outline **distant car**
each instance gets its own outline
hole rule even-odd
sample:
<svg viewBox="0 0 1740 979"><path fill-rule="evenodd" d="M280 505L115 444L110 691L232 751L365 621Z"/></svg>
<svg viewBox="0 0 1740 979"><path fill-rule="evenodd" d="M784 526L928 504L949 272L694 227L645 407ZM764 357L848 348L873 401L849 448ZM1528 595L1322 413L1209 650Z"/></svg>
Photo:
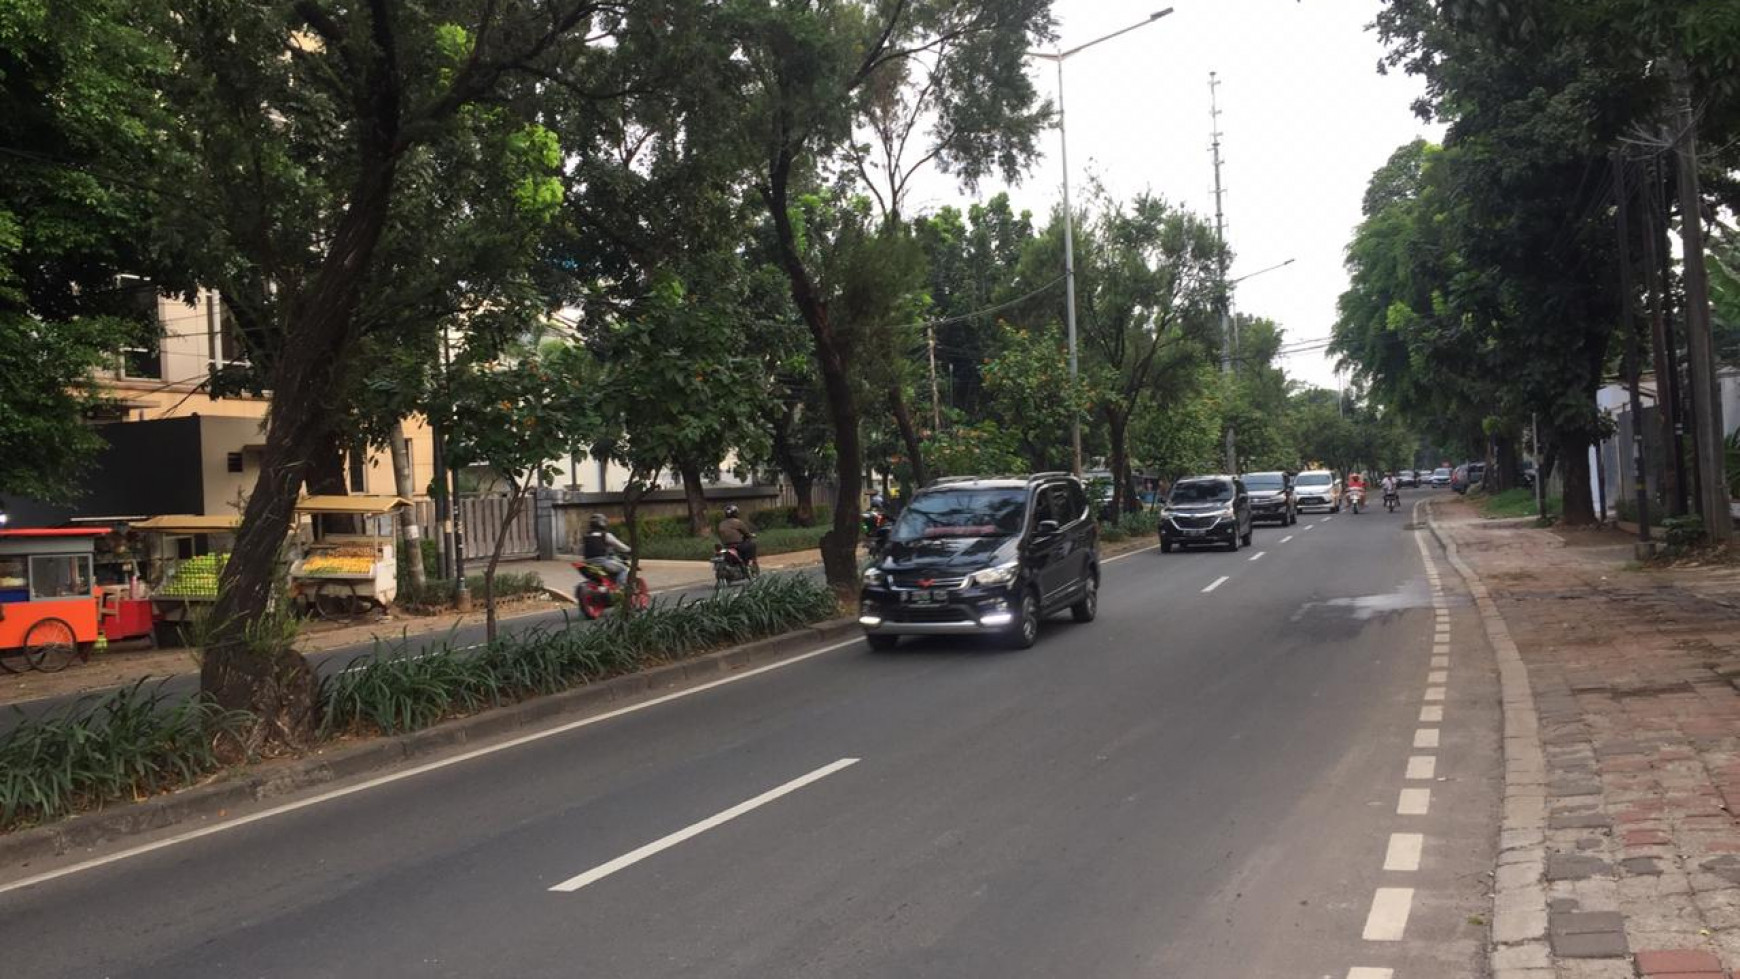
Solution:
<svg viewBox="0 0 1740 979"><path fill-rule="evenodd" d="M1452 470L1449 485L1452 490L1459 494L1465 494L1469 488L1468 469L1467 463L1456 467Z"/></svg>
<svg viewBox="0 0 1740 979"><path fill-rule="evenodd" d="M1411 488L1416 488L1420 485L1421 479L1420 471L1415 470L1402 470L1397 473L1397 480L1399 485L1405 486Z"/></svg>
<svg viewBox="0 0 1740 979"><path fill-rule="evenodd" d="M1450 485L1452 479L1453 473L1451 469L1446 467L1441 467L1434 469L1430 477L1430 483L1433 487L1442 488Z"/></svg>
<svg viewBox="0 0 1740 979"><path fill-rule="evenodd" d="M1289 526L1297 522L1297 507L1292 479L1287 472L1273 471L1246 474L1242 480L1249 495L1253 521L1273 521L1282 526Z"/></svg>
<svg viewBox="0 0 1740 979"><path fill-rule="evenodd" d="M1250 545L1253 534L1251 502L1244 484L1240 479L1226 476L1204 476L1181 479L1173 485L1159 521L1159 534L1162 552L1169 552L1175 547L1219 545L1236 552L1242 544Z"/></svg>
<svg viewBox="0 0 1740 979"><path fill-rule="evenodd" d="M1467 485L1471 488L1475 485L1483 482L1486 468L1484 462L1472 462L1467 465Z"/></svg>
<svg viewBox="0 0 1740 979"><path fill-rule="evenodd" d="M1340 512L1342 500L1342 484L1333 472L1326 470L1308 470L1298 474L1294 480L1296 507L1299 512L1309 509L1326 509L1332 512Z"/></svg>

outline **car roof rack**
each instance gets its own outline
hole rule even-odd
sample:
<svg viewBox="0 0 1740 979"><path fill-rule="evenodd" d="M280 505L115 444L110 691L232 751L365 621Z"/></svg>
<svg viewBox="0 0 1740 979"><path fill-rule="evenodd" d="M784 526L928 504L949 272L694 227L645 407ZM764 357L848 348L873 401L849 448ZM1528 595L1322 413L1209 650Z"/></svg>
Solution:
<svg viewBox="0 0 1740 979"><path fill-rule="evenodd" d="M1000 480L1022 480L1029 484L1048 479L1074 476L1068 471L1045 471L1028 474L980 474L937 477L928 482L924 488L929 488L961 483Z"/></svg>

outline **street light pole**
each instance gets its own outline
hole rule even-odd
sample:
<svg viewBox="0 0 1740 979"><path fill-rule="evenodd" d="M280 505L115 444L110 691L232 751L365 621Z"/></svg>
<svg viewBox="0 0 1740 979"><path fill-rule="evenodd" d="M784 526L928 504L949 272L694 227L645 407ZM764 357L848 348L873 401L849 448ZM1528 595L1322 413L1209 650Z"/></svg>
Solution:
<svg viewBox="0 0 1740 979"><path fill-rule="evenodd" d="M1069 375L1073 389L1079 378L1079 366L1073 246L1073 211L1071 201L1065 118L1064 81L1064 62L1072 56L1093 46L1137 29L1173 13L1173 8L1169 7L1152 14L1145 20L1064 51L1054 52L1027 52L1030 57L1056 62L1058 78L1058 127L1059 131L1065 242L1066 329ZM1073 470L1078 476L1083 470L1083 462L1080 418L1078 414L1073 416L1071 430Z"/></svg>

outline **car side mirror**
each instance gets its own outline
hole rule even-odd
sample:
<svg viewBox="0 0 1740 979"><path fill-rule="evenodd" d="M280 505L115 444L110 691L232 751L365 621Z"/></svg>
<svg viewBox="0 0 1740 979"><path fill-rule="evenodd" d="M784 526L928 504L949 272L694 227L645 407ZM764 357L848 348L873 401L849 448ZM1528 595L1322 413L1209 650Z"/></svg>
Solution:
<svg viewBox="0 0 1740 979"><path fill-rule="evenodd" d="M1054 520L1042 520L1037 524L1036 531L1037 535L1051 535L1056 533L1060 530L1060 526L1058 522Z"/></svg>

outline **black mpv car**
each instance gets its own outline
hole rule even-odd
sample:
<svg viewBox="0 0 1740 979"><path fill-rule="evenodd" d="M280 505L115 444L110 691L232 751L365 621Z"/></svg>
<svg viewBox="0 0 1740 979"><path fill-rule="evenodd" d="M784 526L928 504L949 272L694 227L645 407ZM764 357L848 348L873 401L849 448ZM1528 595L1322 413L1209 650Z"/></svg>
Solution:
<svg viewBox="0 0 1740 979"><path fill-rule="evenodd" d="M1169 552L1175 547L1219 545L1236 552L1242 544L1249 545L1254 534L1250 499L1242 480L1226 476L1204 476L1178 480L1172 488L1160 518L1159 533L1162 552Z"/></svg>
<svg viewBox="0 0 1740 979"><path fill-rule="evenodd" d="M1077 622L1089 622L1096 616L1099 569L1096 523L1082 484L1070 474L1058 472L1019 478L960 478L938 481L916 493L889 530L877 557L863 575L859 619L871 649L891 650L903 635L998 635L1016 649L1033 646L1043 617L1068 607Z"/></svg>
<svg viewBox="0 0 1740 979"><path fill-rule="evenodd" d="M1249 496L1253 522L1260 521L1273 521L1282 526L1289 526L1297 522L1297 506L1291 475L1284 471L1246 473L1241 479Z"/></svg>

